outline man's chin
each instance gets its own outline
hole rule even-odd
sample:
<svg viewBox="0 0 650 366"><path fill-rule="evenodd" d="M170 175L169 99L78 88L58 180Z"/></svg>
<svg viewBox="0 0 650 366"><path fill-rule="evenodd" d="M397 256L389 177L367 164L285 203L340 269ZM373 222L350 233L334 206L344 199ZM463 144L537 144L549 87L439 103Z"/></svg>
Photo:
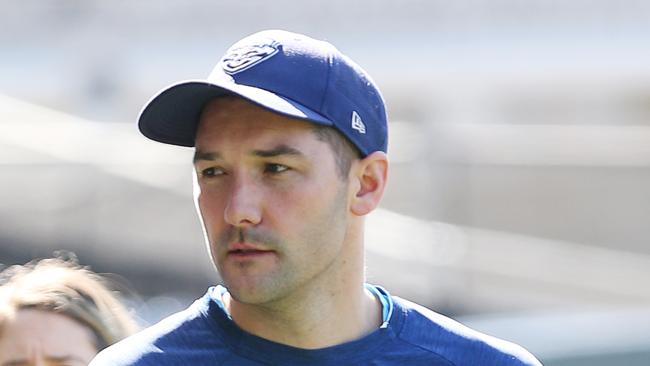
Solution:
<svg viewBox="0 0 650 366"><path fill-rule="evenodd" d="M234 281L224 281L232 299L240 303L250 305L263 305L276 301L281 295L281 291L268 277L264 279L258 279L258 281L250 280L242 282L241 279Z"/></svg>

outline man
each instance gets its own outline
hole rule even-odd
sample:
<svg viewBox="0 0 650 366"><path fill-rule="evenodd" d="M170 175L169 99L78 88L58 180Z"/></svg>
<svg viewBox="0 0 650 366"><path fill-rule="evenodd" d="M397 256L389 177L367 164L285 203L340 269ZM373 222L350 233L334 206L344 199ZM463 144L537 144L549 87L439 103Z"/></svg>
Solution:
<svg viewBox="0 0 650 366"><path fill-rule="evenodd" d="M382 287L364 284L364 217L380 203L387 180L387 122L383 99L368 74L330 44L297 34L281 31L264 31L245 38L230 48L206 81L183 82L161 91L144 109L139 120L140 131L147 137L165 143L195 147L195 197L209 252L226 286L214 287L187 309L101 353L91 365L535 365L540 363L521 347L478 333L420 306L388 294Z"/></svg>

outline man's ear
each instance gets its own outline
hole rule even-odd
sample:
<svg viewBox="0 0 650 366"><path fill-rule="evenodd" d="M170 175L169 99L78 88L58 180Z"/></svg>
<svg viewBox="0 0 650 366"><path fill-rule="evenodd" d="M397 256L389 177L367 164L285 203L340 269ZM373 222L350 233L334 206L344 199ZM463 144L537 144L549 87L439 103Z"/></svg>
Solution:
<svg viewBox="0 0 650 366"><path fill-rule="evenodd" d="M376 208L382 197L387 182L388 164L387 155L383 152L377 151L360 160L355 162L352 174L356 180L354 196L352 197L351 208L352 213L359 216L366 215Z"/></svg>

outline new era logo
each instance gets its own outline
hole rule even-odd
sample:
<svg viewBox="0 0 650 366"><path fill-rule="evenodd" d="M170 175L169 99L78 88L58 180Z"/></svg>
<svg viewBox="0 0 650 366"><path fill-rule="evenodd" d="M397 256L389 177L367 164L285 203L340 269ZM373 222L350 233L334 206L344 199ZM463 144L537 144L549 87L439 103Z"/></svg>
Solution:
<svg viewBox="0 0 650 366"><path fill-rule="evenodd" d="M356 111L352 111L351 127L355 130L356 130L362 134L366 134L366 127L360 116L358 115Z"/></svg>

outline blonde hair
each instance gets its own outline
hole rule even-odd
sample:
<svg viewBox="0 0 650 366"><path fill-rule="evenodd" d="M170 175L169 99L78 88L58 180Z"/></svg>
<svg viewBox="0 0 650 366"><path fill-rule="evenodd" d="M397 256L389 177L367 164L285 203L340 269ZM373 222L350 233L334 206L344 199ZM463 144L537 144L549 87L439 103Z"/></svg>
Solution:
<svg viewBox="0 0 650 366"><path fill-rule="evenodd" d="M0 274L0 336L7 321L13 318L17 311L23 309L37 309L66 315L91 329L96 337L96 347L98 351L137 331L137 325L125 307L117 298L107 280L86 268L80 266L72 259L51 258L30 262L24 265L15 265L8 268Z"/></svg>

